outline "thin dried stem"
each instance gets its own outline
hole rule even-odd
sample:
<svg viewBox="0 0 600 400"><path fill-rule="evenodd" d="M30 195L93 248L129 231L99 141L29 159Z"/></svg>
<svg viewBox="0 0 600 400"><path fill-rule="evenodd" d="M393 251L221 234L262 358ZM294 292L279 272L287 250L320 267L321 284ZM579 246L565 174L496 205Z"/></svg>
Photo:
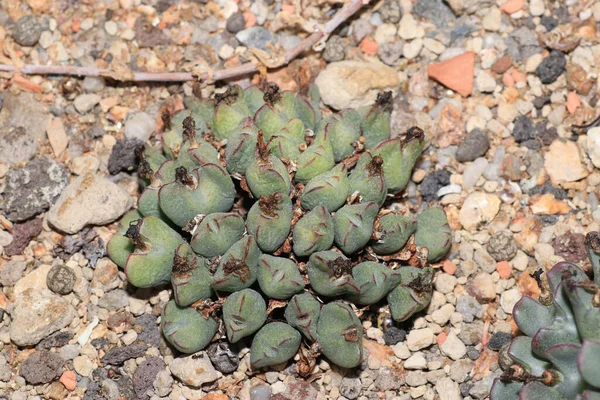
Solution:
<svg viewBox="0 0 600 400"><path fill-rule="evenodd" d="M26 65L20 68L12 65L0 64L0 72L9 72L20 73L24 75L52 75L89 76L95 77L102 76L112 77L118 80L138 82L179 82L197 80L208 82L214 82L238 77L257 72L261 64L254 62L249 62L238 66L216 71L212 75L207 72L197 76L190 72L161 72L157 73L143 72L136 72L120 77L109 69L86 67L39 65ZM278 68L288 64L299 55L330 35L336 28L370 2L372 0L352 0L349 4L340 11L327 23L322 31L316 31L295 47L284 54L282 61L268 68Z"/></svg>

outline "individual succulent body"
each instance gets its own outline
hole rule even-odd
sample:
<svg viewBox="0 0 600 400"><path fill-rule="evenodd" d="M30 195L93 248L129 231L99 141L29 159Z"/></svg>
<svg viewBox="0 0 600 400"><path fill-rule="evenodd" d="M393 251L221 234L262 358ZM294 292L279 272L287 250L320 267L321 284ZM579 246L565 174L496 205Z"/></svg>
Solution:
<svg viewBox="0 0 600 400"><path fill-rule="evenodd" d="M233 86L213 100L185 100L186 108L174 115L159 147L148 143L141 158L140 172L145 188L139 199L138 209L127 214L108 247L110 257L125 271L132 285L146 288L171 282L174 296L162 311L162 331L169 342L181 352L193 353L224 336L232 343L252 339L251 362L254 369L282 363L295 356L303 340L341 367L354 367L362 361L362 325L352 306L376 306L387 299L394 320L403 321L426 306L432 297L432 269L425 263L441 259L450 248L451 234L442 208L429 208L417 216L381 208L404 189L424 145L423 131L414 127L403 137L390 139L390 94L381 94L374 105L360 110L346 110L323 118L319 106L319 93L313 85L307 88L305 96L281 91L269 83L263 90Z"/></svg>
<svg viewBox="0 0 600 400"><path fill-rule="evenodd" d="M508 355L515 362L501 377L495 380L491 393L491 400L525 399L536 399L562 400L573 399L586 400L600 399L600 232L589 232L585 241L592 267L593 279L576 265L568 262L560 262L547 272L540 302L526 295L515 306L513 312L515 321L524 335L514 338L508 349Z"/></svg>

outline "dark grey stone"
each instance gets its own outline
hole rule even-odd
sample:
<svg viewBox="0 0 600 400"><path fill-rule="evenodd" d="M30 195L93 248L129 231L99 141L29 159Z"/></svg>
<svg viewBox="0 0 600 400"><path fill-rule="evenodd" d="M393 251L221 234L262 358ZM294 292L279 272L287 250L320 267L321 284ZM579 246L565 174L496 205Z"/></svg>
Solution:
<svg viewBox="0 0 600 400"><path fill-rule="evenodd" d="M20 368L20 375L30 384L36 385L50 382L60 375L65 361L57 354L44 350L35 353L26 360L23 363Z"/></svg>
<svg viewBox="0 0 600 400"><path fill-rule="evenodd" d="M146 392L153 387L153 383L158 373L165 369L166 365L164 361L157 357L151 357L138 366L133 376L133 388L138 399L143 400L150 398L146 393Z"/></svg>
<svg viewBox="0 0 600 400"><path fill-rule="evenodd" d="M144 344L132 344L132 345L114 348L110 350L102 357L101 361L105 364L114 365L118 365L122 364L126 360L143 356L147 350L148 346Z"/></svg>
<svg viewBox="0 0 600 400"><path fill-rule="evenodd" d="M4 195L5 203L5 214L8 219L14 222L24 221L48 209L56 200L69 183L69 172L64 166L47 157L43 157L30 162L24 168L11 168L6 177L7 184Z"/></svg>
<svg viewBox="0 0 600 400"><path fill-rule="evenodd" d="M243 44L247 47L260 49L265 50L267 49L267 44L270 43L275 44L275 40L272 34L266 29L262 27L258 26L254 26L241 31L236 34L236 38Z"/></svg>
<svg viewBox="0 0 600 400"><path fill-rule="evenodd" d="M52 267L48 272L46 282L49 289L56 293L64 295L68 294L72 291L75 284L77 278L73 270L65 265L60 264Z"/></svg>
<svg viewBox="0 0 600 400"><path fill-rule="evenodd" d="M215 369L225 374L228 374L236 371L239 365L239 359L237 353L232 351L228 342L218 342L210 345L207 350L207 354Z"/></svg>
<svg viewBox="0 0 600 400"><path fill-rule="evenodd" d="M346 56L346 45L344 41L341 37L337 35L332 35L328 40L325 48L322 54L325 61L330 62L334 62L343 60Z"/></svg>
<svg viewBox="0 0 600 400"><path fill-rule="evenodd" d="M14 40L19 44L23 46L31 46L35 45L38 41L41 35L42 31L42 25L38 21L36 17L32 15L27 15L20 18L16 23L13 29L12 35Z"/></svg>
<svg viewBox="0 0 600 400"><path fill-rule="evenodd" d="M438 199L437 193L440 188L446 186L450 184L450 179L451 173L446 170L438 170L440 171L435 171L428 175L423 181L420 186L421 194L424 200L428 202L433 201Z"/></svg>
<svg viewBox="0 0 600 400"><path fill-rule="evenodd" d="M226 25L226 29L230 32L235 34L244 29L245 27L246 22L244 17L242 13L238 12L233 14L227 19Z"/></svg>
<svg viewBox="0 0 600 400"><path fill-rule="evenodd" d="M563 52L557 51L552 51L549 56L544 59L541 64L537 67L535 72L540 79L542 83L546 84L553 83L559 76L565 72L566 64L566 58Z"/></svg>
<svg viewBox="0 0 600 400"><path fill-rule="evenodd" d="M460 143L457 149L456 156L457 161L464 162L472 161L484 155L488 150L490 146L490 142L487 134L480 129L476 128L469 133L462 143Z"/></svg>

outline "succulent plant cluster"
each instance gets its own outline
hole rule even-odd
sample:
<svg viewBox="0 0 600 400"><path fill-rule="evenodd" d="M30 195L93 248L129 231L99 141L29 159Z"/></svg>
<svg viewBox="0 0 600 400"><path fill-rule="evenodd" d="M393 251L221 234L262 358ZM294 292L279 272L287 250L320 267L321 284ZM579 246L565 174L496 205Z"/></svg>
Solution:
<svg viewBox="0 0 600 400"><path fill-rule="evenodd" d="M148 144L143 153L139 171L146 185L140 196L137 209L125 215L108 246L109 256L123 269L132 285L143 288L172 283L174 297L162 311L162 331L170 343L181 352L192 353L204 348L216 337L225 334L232 344L252 334L251 362L254 369L281 363L296 355L303 338L314 343L332 362L343 367L355 367L362 359L362 325L352 306L372 306L387 297L393 320L402 321L426 307L432 295L432 269L424 264L441 259L451 247L451 232L443 209L431 207L414 217L398 210L381 210L385 202L404 189L424 145L423 131L413 127L403 137L390 138L391 93L380 94L373 106L321 116L319 92L312 84L301 95L281 90L274 84L264 84L264 88L231 86L213 99L186 99L186 109L164 120L170 125L158 146ZM405 266L388 260L421 260Z"/></svg>
<svg viewBox="0 0 600 400"><path fill-rule="evenodd" d="M600 232L589 232L586 237L585 242L591 263L592 280L578 265L567 262L560 262L545 274L545 280L541 281L542 293L539 301L527 296L523 297L514 307L513 315L516 323L524 335L514 338L508 349L508 354L514 363L505 372L503 376L495 380L491 393L491 400L523 399L568 400L575 399L584 400L600 400Z"/></svg>

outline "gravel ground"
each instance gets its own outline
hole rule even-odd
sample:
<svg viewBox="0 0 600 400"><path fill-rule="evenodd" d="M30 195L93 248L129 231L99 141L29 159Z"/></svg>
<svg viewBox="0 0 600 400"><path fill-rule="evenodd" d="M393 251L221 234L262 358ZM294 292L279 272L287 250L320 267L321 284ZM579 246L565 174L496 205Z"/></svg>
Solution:
<svg viewBox="0 0 600 400"><path fill-rule="evenodd" d="M236 346L217 342L196 356L180 356L167 346L158 329L160 310L170 297L169 289L137 289L128 284L123 273L105 255L105 245L116 230L115 221L134 204L138 193L135 149L162 127L161 112L182 109L182 99L198 88L190 84L126 84L98 78L43 77L0 74L0 397L14 400L37 399L282 399L486 399L492 382L507 365L502 350L516 331L511 309L522 295L540 295L533 273L562 260L584 263L583 233L600 229L597 190L600 177L600 128L580 127L596 119L600 46L596 29L600 14L600 1L498 0L386 0L373 3L339 28L328 40L322 53L312 53L267 76L285 89L294 89L303 70L317 73L324 104L334 109L367 105L382 88L394 90L393 130L397 134L416 124L426 131L428 146L406 191L406 202L417 211L427 202L444 206L454 232L454 245L446 260L436 266L435 292L429 309L386 334L365 319L365 361L355 370L342 370L319 358L310 380L299 378L293 361L278 370L250 371L248 341ZM238 65L252 57L248 47L275 53L294 47L315 23L324 23L342 6L340 1L245 0L233 1L114 0L69 2L65 0L3 0L0 5L0 63L70 65L141 71L214 70ZM222 83L200 87L203 97L225 89ZM66 201L68 193L82 192L78 203ZM257 76L234 81L247 87Z"/></svg>

